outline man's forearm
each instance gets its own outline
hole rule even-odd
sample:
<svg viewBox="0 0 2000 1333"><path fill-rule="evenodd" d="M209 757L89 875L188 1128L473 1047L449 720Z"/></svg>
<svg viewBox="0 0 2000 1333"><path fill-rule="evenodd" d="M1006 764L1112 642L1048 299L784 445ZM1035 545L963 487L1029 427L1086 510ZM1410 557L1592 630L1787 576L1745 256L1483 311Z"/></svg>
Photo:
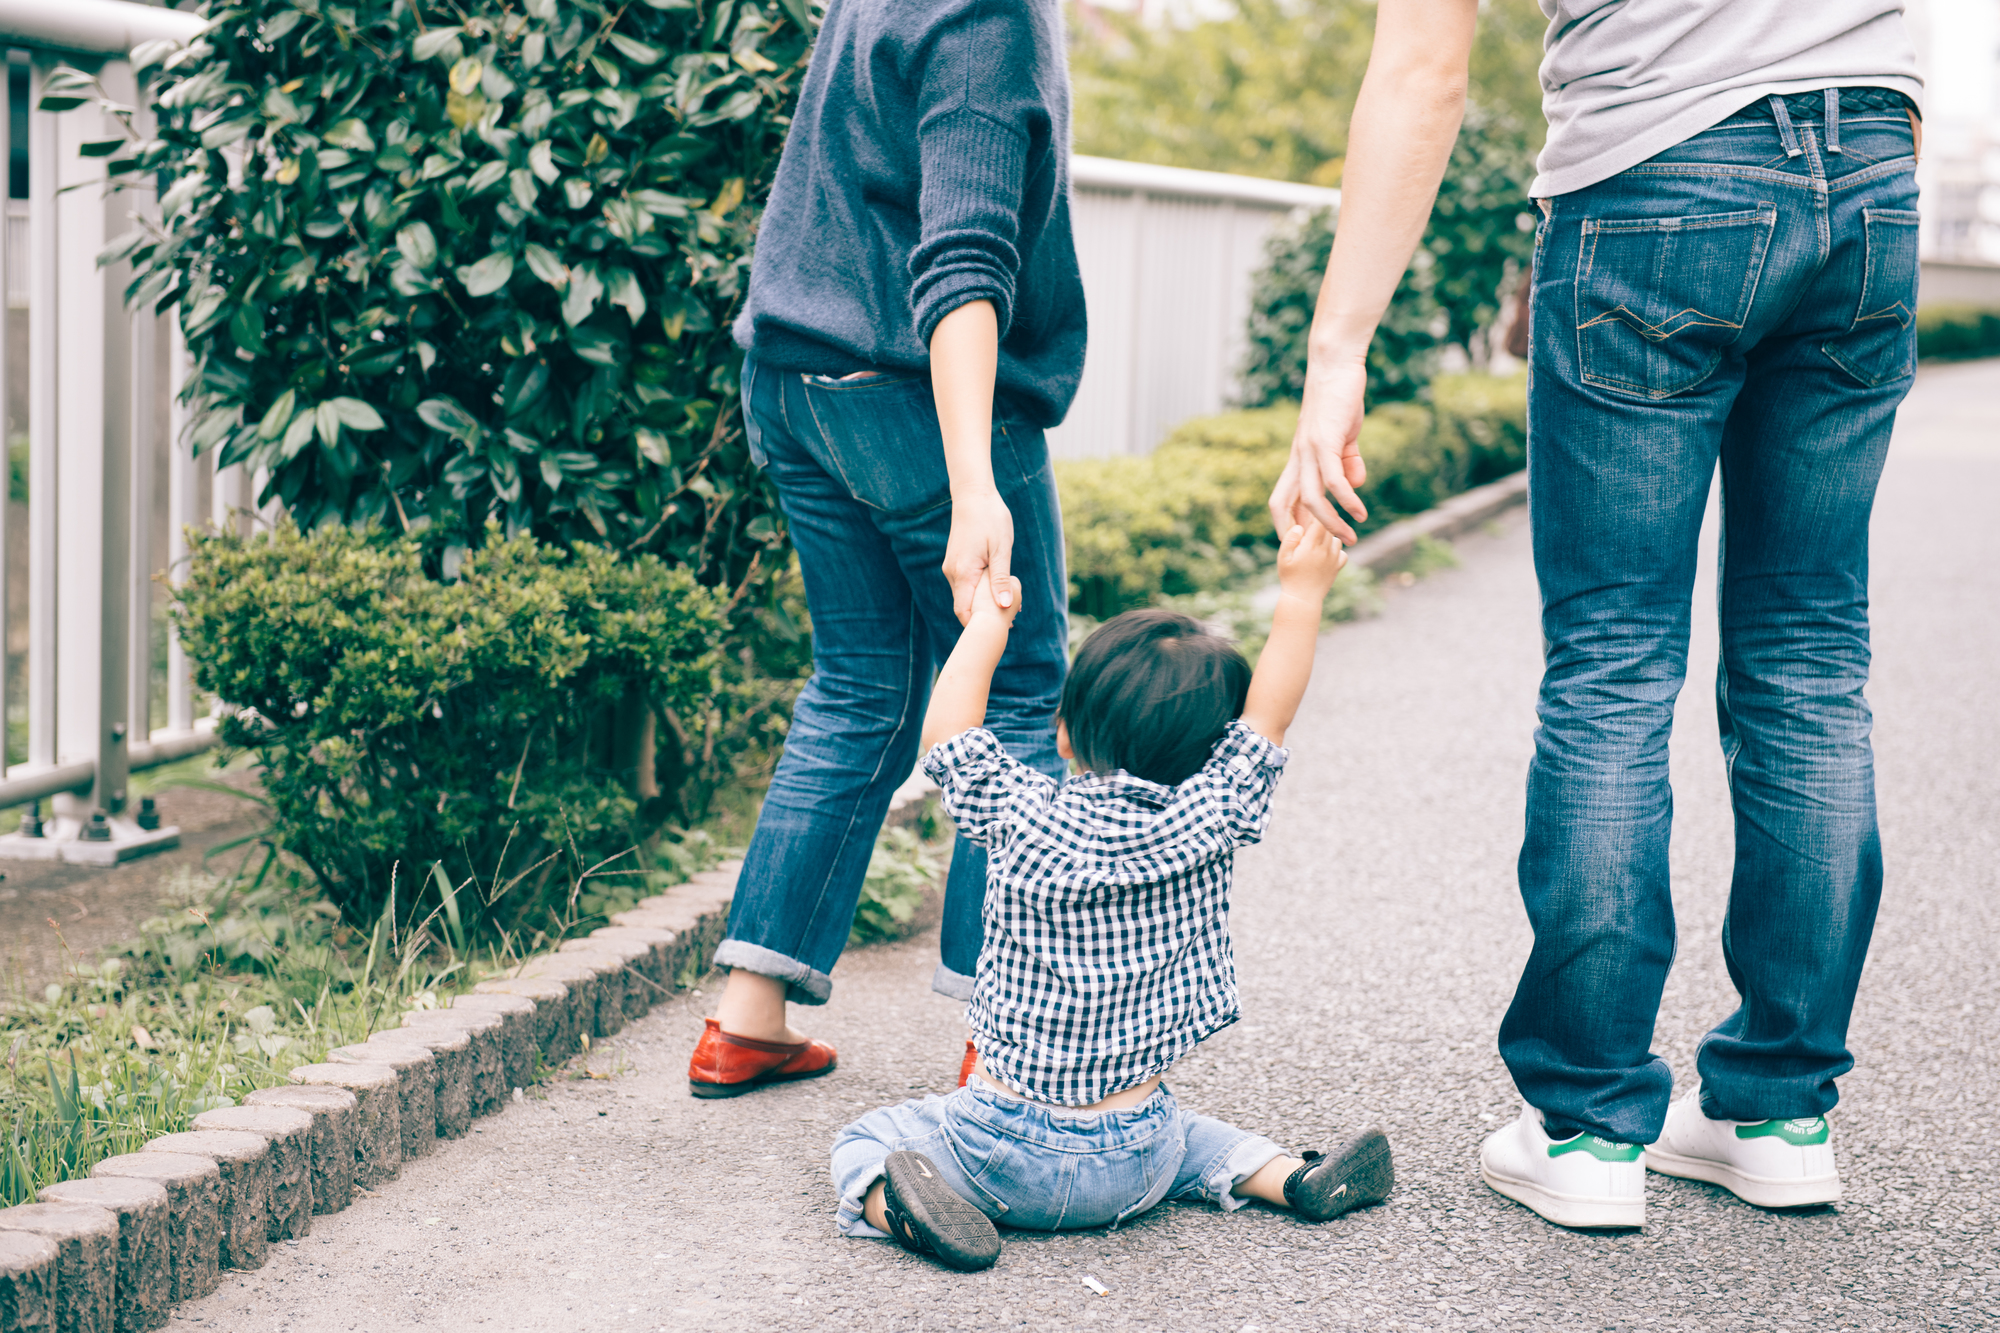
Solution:
<svg viewBox="0 0 2000 1333"><path fill-rule="evenodd" d="M1313 600L1282 592L1273 614L1272 628L1252 678L1243 714L1244 723L1275 744L1283 744L1285 734L1293 720L1311 676L1321 623L1323 599Z"/></svg>
<svg viewBox="0 0 2000 1333"><path fill-rule="evenodd" d="M922 729L921 746L927 752L933 745L984 724L991 678L1006 647L1009 629L1004 621L981 618L967 625L936 679Z"/></svg>
<svg viewBox="0 0 2000 1333"><path fill-rule="evenodd" d="M1337 233L1310 335L1309 355L1316 362L1365 358L1367 347L1424 230L1463 115L1469 55L1477 11L1477 0L1383 0L1377 11L1377 28L1370 63L1352 115Z"/></svg>

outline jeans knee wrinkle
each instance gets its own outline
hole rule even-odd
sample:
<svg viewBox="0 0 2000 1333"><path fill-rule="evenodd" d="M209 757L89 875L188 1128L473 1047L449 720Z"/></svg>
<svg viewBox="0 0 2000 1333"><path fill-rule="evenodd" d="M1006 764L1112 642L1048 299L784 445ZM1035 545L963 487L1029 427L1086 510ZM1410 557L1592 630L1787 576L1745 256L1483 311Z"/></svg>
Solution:
<svg viewBox="0 0 2000 1333"><path fill-rule="evenodd" d="M906 637L906 684L904 709L897 726L897 735L910 725L913 703L922 693L917 671L917 611L913 604L909 611L910 623ZM839 851L858 832L860 812L857 808L851 811L827 858L827 874L837 864ZM823 890L816 897L803 934L809 938L828 902L828 894ZM884 746L868 778L871 786L882 779L885 764L891 747Z"/></svg>

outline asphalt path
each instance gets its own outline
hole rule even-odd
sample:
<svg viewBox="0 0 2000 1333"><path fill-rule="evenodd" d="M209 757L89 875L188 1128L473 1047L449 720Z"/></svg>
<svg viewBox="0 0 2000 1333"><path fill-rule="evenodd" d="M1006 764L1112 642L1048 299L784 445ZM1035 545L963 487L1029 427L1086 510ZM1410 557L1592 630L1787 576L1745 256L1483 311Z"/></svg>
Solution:
<svg viewBox="0 0 2000 1333"><path fill-rule="evenodd" d="M935 935L852 953L838 968L834 1001L799 1022L839 1045L842 1067L831 1078L719 1103L688 1098L684 1063L712 994L684 994L591 1055L601 1079L565 1082L511 1109L336 1218L176 1318L228 1329L974 1329L1971 1329L2000 1327L2000 1184L1994 1173L2000 1082L2000 895L2000 362L1926 370L1904 419L1877 510L1874 569L1876 740L1888 887L1850 1038L1858 1061L1833 1118L1847 1196L1837 1208L1774 1215L1706 1185L1652 1177L1645 1231L1602 1236L1559 1230L1485 1189L1475 1171L1478 1140L1519 1110L1493 1038L1530 940L1513 881L1540 647L1527 534L1519 515L1458 543L1462 566L1392 593L1383 616L1329 633L1265 844L1240 856L1234 922L1245 1019L1188 1058L1169 1080L1183 1103L1305 1149L1377 1122L1392 1136L1400 1183L1387 1205L1317 1227L1256 1206L1227 1217L1200 1205L1164 1205L1123 1228L1050 1236L1009 1233L997 1268L969 1278L835 1231L826 1151L836 1128L871 1106L951 1086L961 1045L958 1008L928 992ZM1681 944L1655 1041L1686 1087L1696 1040L1734 1006L1718 942L1732 855L1710 689L1716 650L1711 613L1702 613L1676 725L1674 875Z"/></svg>

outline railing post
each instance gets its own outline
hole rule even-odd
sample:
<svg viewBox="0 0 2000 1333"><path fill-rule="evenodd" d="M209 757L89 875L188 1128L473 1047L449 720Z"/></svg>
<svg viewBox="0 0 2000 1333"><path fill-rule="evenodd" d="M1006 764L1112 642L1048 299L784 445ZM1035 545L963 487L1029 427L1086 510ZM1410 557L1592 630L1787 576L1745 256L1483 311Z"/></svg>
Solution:
<svg viewBox="0 0 2000 1333"><path fill-rule="evenodd" d="M57 191L58 116L37 109L50 62L38 59L32 68L30 95L30 192L29 211L30 261L29 365L30 387L29 529L30 537L28 686L29 690L29 763L39 767L54 767L57 762L56 705L56 564L57 436L60 401L57 391Z"/></svg>
<svg viewBox="0 0 2000 1333"><path fill-rule="evenodd" d="M0 781L5 778L9 757L9 637L8 518L11 505L12 459L6 426L10 387L9 364L13 260L11 207L12 117L12 65L7 53L0 51L0 99L7 114L0 116L0 170L5 172L0 185L0 446L6 449L5 485L0 488Z"/></svg>
<svg viewBox="0 0 2000 1333"><path fill-rule="evenodd" d="M130 450L132 427L130 323L114 271L98 268L95 255L117 234L111 221L123 204L107 194L95 164L81 155L82 143L115 135L118 128L93 104L57 116L54 262L58 324L55 377L58 400L56 482L56 745L59 759L94 761L97 776L83 805L58 800L58 813L87 820L95 810L115 814L125 798L128 595ZM131 95L111 85L119 67L107 65L103 76L113 95Z"/></svg>
<svg viewBox="0 0 2000 1333"><path fill-rule="evenodd" d="M157 383L156 361L158 317L147 310L132 310L126 316L133 369L129 378L130 417L127 520L129 535L128 564L123 576L127 591L126 646L126 699L123 710L130 740L146 741L151 733L152 638L152 520L157 470L155 465L160 432L155 410Z"/></svg>
<svg viewBox="0 0 2000 1333"><path fill-rule="evenodd" d="M195 459L188 438L191 415L181 398L191 366L176 310L166 318L169 341L170 501L169 580L177 590L187 581L189 554L186 528L203 523L205 517L198 509L200 468L209 466L209 459ZM170 731L185 732L194 726L193 694L188 659L177 628L170 623L168 645L167 726Z"/></svg>
<svg viewBox="0 0 2000 1333"><path fill-rule="evenodd" d="M129 764L131 744L150 740L153 673L152 640L153 516L163 424L157 411L159 387L158 364L160 316L144 307L127 309L132 366L129 382L130 415L127 524L129 535L129 560L124 577L128 601L126 624L127 672L125 714L128 737L126 756ZM138 177L112 198L114 235L151 218L158 211L155 193ZM133 82L134 128L144 138L152 138L154 117L138 93L135 72L126 71ZM130 264L121 264L107 276L121 303L131 277Z"/></svg>
<svg viewBox="0 0 2000 1333"><path fill-rule="evenodd" d="M32 242L35 252L31 498L34 557L31 616L35 623L31 743L57 807L49 837L0 837L0 856L110 863L178 841L178 829L145 830L117 816L126 803L133 728L145 722L131 710L146 678L134 672L134 566L144 564L144 531L133 483L149 479L138 462L150 437L151 329L127 312L123 296L130 264L99 267L96 256L127 224L130 200L108 189L101 165L81 152L84 143L118 136L120 127L99 106L89 104L61 114L31 109ZM129 64L110 63L99 76L113 99L133 103L139 90Z"/></svg>

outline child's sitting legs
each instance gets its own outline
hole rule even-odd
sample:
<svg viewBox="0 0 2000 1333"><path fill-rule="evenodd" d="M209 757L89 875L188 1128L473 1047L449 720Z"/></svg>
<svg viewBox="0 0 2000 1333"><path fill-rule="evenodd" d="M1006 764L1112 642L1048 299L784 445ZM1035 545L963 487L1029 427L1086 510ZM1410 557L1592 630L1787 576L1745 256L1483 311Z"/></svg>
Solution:
<svg viewBox="0 0 2000 1333"><path fill-rule="evenodd" d="M1321 1221L1385 1196L1391 1182L1387 1142L1372 1130L1329 1157L1287 1158L1273 1142L1209 1117L1183 1112L1164 1088L1135 1108L1087 1114L1030 1103L972 1086L946 1098L931 1097L873 1111L841 1132L833 1151L833 1171L841 1193L839 1228L849 1236L892 1236L907 1247L952 1261L945 1252L965 1249L961 1234L975 1213L1017 1228L1050 1231L1114 1225L1166 1199L1204 1198L1231 1212L1255 1197ZM921 1217L928 1209L949 1233L935 1245L923 1243Z"/></svg>

